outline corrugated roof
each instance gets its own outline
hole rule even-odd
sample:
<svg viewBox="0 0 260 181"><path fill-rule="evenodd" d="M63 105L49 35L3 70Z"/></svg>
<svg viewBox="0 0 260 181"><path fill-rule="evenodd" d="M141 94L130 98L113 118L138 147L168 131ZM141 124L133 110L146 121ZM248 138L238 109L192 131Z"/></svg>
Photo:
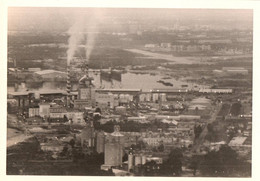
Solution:
<svg viewBox="0 0 260 181"><path fill-rule="evenodd" d="M248 137L236 137L232 138L232 139L229 144L229 146L238 146L243 145L243 144L247 138Z"/></svg>
<svg viewBox="0 0 260 181"><path fill-rule="evenodd" d="M35 72L36 74L43 75L47 74L54 73L66 74L66 72L63 72L49 69L47 70L43 70Z"/></svg>

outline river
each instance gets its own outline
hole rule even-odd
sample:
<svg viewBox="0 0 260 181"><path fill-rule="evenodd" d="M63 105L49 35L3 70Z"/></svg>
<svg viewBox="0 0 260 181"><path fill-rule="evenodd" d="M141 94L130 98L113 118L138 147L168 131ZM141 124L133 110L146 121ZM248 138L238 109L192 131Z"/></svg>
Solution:
<svg viewBox="0 0 260 181"><path fill-rule="evenodd" d="M204 88L204 86L201 86L197 84L191 83L186 82L184 79L180 79L176 80L176 79L170 77L170 78L165 79L165 75L161 74L145 74L131 73L129 72L121 74L121 81L118 81L113 79L109 80L105 80L100 78L100 74L95 74L91 72L90 75L94 79L93 84L94 84L96 88L103 88L112 89L110 88L118 89L122 88L123 89L137 89L148 90L158 88L162 89L165 88L169 88L178 89L183 88L187 89L198 88ZM66 82L45 81L37 86L30 86L29 84L23 83L19 84L18 87L17 91L24 91L29 90L27 91L40 90L66 90ZM72 83L72 90L77 90L78 84L79 83L76 82ZM8 88L8 92L13 92L15 91L14 86L9 86ZM172 84L172 86L167 86L157 81L161 81L159 80Z"/></svg>

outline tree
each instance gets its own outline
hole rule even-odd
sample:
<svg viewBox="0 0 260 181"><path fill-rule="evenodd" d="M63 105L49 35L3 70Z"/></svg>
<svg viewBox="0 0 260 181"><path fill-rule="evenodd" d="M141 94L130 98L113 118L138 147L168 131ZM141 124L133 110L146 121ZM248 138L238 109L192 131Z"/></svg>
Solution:
<svg viewBox="0 0 260 181"><path fill-rule="evenodd" d="M144 177L145 176L152 176L156 175L156 174L158 170L158 166L156 162L152 160L153 161L146 162L144 165L142 170L143 170Z"/></svg>
<svg viewBox="0 0 260 181"><path fill-rule="evenodd" d="M128 160L128 154L126 152L122 158L123 163L124 162Z"/></svg>
<svg viewBox="0 0 260 181"><path fill-rule="evenodd" d="M101 110L98 106L95 110L95 112L97 112L101 114Z"/></svg>
<svg viewBox="0 0 260 181"><path fill-rule="evenodd" d="M176 148L174 149L170 152L169 157L167 161L167 162L171 169L173 174L176 176L180 176L182 171L182 161L183 157L182 150L180 148Z"/></svg>
<svg viewBox="0 0 260 181"><path fill-rule="evenodd" d="M201 125L195 125L194 128L195 139L197 139L200 135L202 131L202 129Z"/></svg>
<svg viewBox="0 0 260 181"><path fill-rule="evenodd" d="M72 138L69 143L70 144L72 148L74 148L75 142L74 138L73 140Z"/></svg>
<svg viewBox="0 0 260 181"><path fill-rule="evenodd" d="M159 148L157 148L159 152L163 152L164 150L164 146L162 142L158 147Z"/></svg>
<svg viewBox="0 0 260 181"><path fill-rule="evenodd" d="M63 122L68 122L68 119L66 115L64 115L63 120Z"/></svg>
<svg viewBox="0 0 260 181"><path fill-rule="evenodd" d="M245 164L238 159L237 154L233 149L226 145L224 145L218 150L220 151L212 151L205 155L204 159L201 164L200 169L202 174L206 176L225 176L223 177L232 176L237 176L237 175L242 169Z"/></svg>
<svg viewBox="0 0 260 181"><path fill-rule="evenodd" d="M196 175L196 171L198 170L201 160L201 158L197 155L193 155L191 159L190 168L193 169L193 175L195 176Z"/></svg>

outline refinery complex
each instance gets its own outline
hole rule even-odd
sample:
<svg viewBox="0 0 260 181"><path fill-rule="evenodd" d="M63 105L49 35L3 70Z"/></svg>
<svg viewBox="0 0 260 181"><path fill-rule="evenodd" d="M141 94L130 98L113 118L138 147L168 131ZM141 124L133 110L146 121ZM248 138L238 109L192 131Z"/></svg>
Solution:
<svg viewBox="0 0 260 181"><path fill-rule="evenodd" d="M250 22L252 12L248 10L243 11L249 18L244 22L232 14L240 14L234 10L224 10L231 13L227 23L225 18L228 14L221 12L223 25L214 24L208 16L202 21L199 17L187 18L190 14L183 10L188 15L174 19L170 13L164 18L172 17L175 23L169 25L166 22L172 22L172 19L158 22L155 9L154 13L144 11L142 18L126 19L133 15L126 15L128 11L118 11L119 15L110 9L106 10L110 16L103 16L103 9L91 9L98 18L93 18L86 24L88 12L82 9L78 12L83 18L74 22L57 26L47 24L53 28L50 31L48 26L36 31L40 26L15 27L15 13L22 14L27 12L18 8L16 12L10 8L10 29L8 33L8 72L7 80L7 175L79 175L83 176L183 176L183 177L251 177L251 162L252 162L252 28ZM240 24L248 23L248 28L240 27ZM218 11L205 11L206 14L217 13ZM173 15L181 14L179 10ZM12 30L19 27L23 30ZM33 12L40 13L43 10Z"/></svg>

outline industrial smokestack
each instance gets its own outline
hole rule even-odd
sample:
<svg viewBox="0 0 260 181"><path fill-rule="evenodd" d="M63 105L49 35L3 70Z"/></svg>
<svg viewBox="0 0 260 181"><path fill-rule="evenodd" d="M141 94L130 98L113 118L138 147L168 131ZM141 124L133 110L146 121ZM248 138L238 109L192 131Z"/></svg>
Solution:
<svg viewBox="0 0 260 181"><path fill-rule="evenodd" d="M86 55L85 68L85 74L88 79L89 77L89 61L88 52L90 51L87 50L87 46L85 50Z"/></svg>
<svg viewBox="0 0 260 181"><path fill-rule="evenodd" d="M68 65L67 68L67 85L66 88L67 96L66 100L67 98L67 103L66 104L68 108L70 105L70 96L71 88L70 73L70 65Z"/></svg>

